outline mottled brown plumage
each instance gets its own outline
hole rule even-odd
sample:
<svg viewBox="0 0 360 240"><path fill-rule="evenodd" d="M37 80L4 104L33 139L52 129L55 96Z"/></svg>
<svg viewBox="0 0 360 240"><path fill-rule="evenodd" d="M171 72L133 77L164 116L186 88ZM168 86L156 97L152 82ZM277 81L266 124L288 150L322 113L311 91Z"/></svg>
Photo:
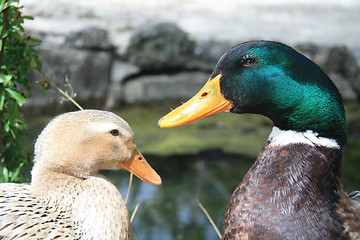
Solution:
<svg viewBox="0 0 360 240"><path fill-rule="evenodd" d="M233 194L226 211L223 229L223 239L350 239L360 238L360 203L348 198L343 189L341 181L341 168L342 150L303 144L291 144L283 146L271 146L267 143L253 166L236 189Z"/></svg>

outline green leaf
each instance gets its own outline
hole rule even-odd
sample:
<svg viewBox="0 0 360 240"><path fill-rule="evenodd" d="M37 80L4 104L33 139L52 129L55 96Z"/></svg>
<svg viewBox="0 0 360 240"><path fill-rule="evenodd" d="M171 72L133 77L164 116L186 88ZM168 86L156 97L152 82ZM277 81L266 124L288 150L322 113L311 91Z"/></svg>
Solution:
<svg viewBox="0 0 360 240"><path fill-rule="evenodd" d="M33 58L32 60L31 58L30 65L31 69L36 69L37 65L37 60Z"/></svg>
<svg viewBox="0 0 360 240"><path fill-rule="evenodd" d="M18 105L21 106L26 103L26 98L24 97L18 92L9 88L5 88L5 90L9 95L11 97L16 100Z"/></svg>
<svg viewBox="0 0 360 240"><path fill-rule="evenodd" d="M21 42L23 41L23 37L18 31L14 30L15 31L10 31L9 33L9 37L18 41Z"/></svg>
<svg viewBox="0 0 360 240"><path fill-rule="evenodd" d="M2 111L4 106L5 98L5 93L3 90L0 94L0 111Z"/></svg>
<svg viewBox="0 0 360 240"><path fill-rule="evenodd" d="M2 0L1 2L0 9L0 13L1 13L10 6L11 2L9 1L5 3L6 2Z"/></svg>
<svg viewBox="0 0 360 240"><path fill-rule="evenodd" d="M12 172L10 179L11 182L14 182L19 176L21 168L24 166L24 163L20 163L18 167L16 168L14 172Z"/></svg>
<svg viewBox="0 0 360 240"><path fill-rule="evenodd" d="M0 83L3 83L4 86L8 86L7 85L11 80L13 77L12 75L8 75L0 74Z"/></svg>
<svg viewBox="0 0 360 240"><path fill-rule="evenodd" d="M9 178L8 177L8 168L7 170L6 166L2 166L2 181L4 182L8 182Z"/></svg>
<svg viewBox="0 0 360 240"><path fill-rule="evenodd" d="M9 132L10 128L9 124L7 123L5 123L3 129L4 127L4 132L7 132L5 133Z"/></svg>
<svg viewBox="0 0 360 240"><path fill-rule="evenodd" d="M32 20L34 20L34 17L33 16L25 15L24 17L23 15L23 19Z"/></svg>
<svg viewBox="0 0 360 240"><path fill-rule="evenodd" d="M0 116L0 121L3 125L3 140L1 148L2 149L0 169L0 181L9 182L17 181L21 173L21 169L28 161L27 157L19 141L26 140L26 126L21 120L19 109L26 101L26 97L17 89L23 89L24 92L30 92L32 84L26 77L28 70L32 68L41 71L41 61L37 59L38 53L35 48L41 41L23 35L24 30L23 25L25 19L32 20L33 16L23 16L21 13L22 7L18 4L20 0L0 0L0 13L7 12L8 18L4 19L3 13L0 17L0 49L6 48L4 54L4 62L0 67L0 109L2 113ZM6 36L8 41L3 40ZM7 25L7 29L3 26Z"/></svg>
<svg viewBox="0 0 360 240"><path fill-rule="evenodd" d="M8 29L7 31L2 32L1 37L3 39L7 37L8 37L9 33Z"/></svg>
<svg viewBox="0 0 360 240"><path fill-rule="evenodd" d="M10 127L9 131L11 134L14 140L15 138L16 140L16 135L12 129Z"/></svg>

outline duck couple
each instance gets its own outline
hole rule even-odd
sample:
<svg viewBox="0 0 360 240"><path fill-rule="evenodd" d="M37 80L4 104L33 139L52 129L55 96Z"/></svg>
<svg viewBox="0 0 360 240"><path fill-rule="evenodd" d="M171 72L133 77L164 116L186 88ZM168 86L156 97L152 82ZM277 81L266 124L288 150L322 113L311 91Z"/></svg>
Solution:
<svg viewBox="0 0 360 240"><path fill-rule="evenodd" d="M231 196L223 221L222 236L223 240L244 239L263 239L267 240L284 239L360 239L360 193L347 195L342 185L341 176L343 152L347 139L345 116L341 95L327 75L314 63L290 47L278 42L262 41L251 41L234 46L221 57L207 83L194 97L159 120L159 126L163 128L179 126L222 111L242 114L247 113L261 114L272 120L274 127L257 159ZM62 114L52 120L38 137L35 146L31 185L8 183L0 184L0 239L131 239L131 229L128 212L124 200L115 186L97 171L104 169L124 169L131 172L144 181L153 184L161 185L161 179L137 149L131 128L123 119L112 113L98 110L84 110Z"/></svg>

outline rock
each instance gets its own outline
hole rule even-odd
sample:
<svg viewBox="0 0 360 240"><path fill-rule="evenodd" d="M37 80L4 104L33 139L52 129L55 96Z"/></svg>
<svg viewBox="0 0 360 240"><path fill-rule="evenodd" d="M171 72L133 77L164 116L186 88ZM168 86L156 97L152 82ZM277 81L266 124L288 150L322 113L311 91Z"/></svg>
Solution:
<svg viewBox="0 0 360 240"><path fill-rule="evenodd" d="M66 85L65 76L68 76L73 89L77 94L76 99L85 106L113 109L124 103L132 104L137 103L147 103L151 101L187 100L201 88L208 78L220 57L235 44L227 41L210 40L192 41L186 33L173 23L157 23L146 25L137 29L133 33L125 55L116 56L116 50L108 37L107 31L95 28L91 28L78 32L66 38L66 44L55 44L48 40L39 49L40 57L43 62L43 71L48 78L62 89L72 91ZM360 99L360 50L340 46L330 47L310 43L296 45L295 48L318 64L330 77L338 87L345 101ZM57 105L63 98L56 90L48 92L45 98L38 92L34 92L33 96L25 106L42 107ZM33 77L34 81L44 76Z"/></svg>
<svg viewBox="0 0 360 240"><path fill-rule="evenodd" d="M170 23L157 23L155 24L149 24L135 30L130 40L130 43L126 52L126 58L132 63L139 66L144 71L167 71L175 69L178 70L197 70L212 71L221 56L235 44L225 41L205 40L195 42L190 40L187 34L174 24Z"/></svg>
<svg viewBox="0 0 360 240"><path fill-rule="evenodd" d="M333 81L340 91L344 100L347 101L353 101L359 99L360 87L360 66L359 62L356 57L356 49L349 50L346 46L323 47L310 43L306 44L301 44L296 46L297 50L298 50L319 65L329 76Z"/></svg>
<svg viewBox="0 0 360 240"><path fill-rule="evenodd" d="M64 46L60 47L56 46L47 46L46 48L40 47L39 52L39 56L42 61L43 67L42 69L46 78L63 90L67 90L70 95L71 91L65 80L66 76L67 76L70 82L72 89L76 94L76 99L85 102L93 100L99 102L105 98L109 84L111 61L112 58L110 53L101 51L89 51L70 48ZM27 107L41 107L58 105L63 98L63 97L55 88L51 87L52 90L48 91L45 97L35 91L32 96L26 104ZM31 74L30 79L37 80L44 77L34 74Z"/></svg>
<svg viewBox="0 0 360 240"><path fill-rule="evenodd" d="M347 47L343 46L337 46L329 48L327 60L325 62L323 67L324 71L330 75L342 94L344 100L356 100L359 98L356 92L360 92L358 86L360 85L359 80L357 77L359 73L360 69L359 65L358 65L354 55Z"/></svg>
<svg viewBox="0 0 360 240"><path fill-rule="evenodd" d="M99 50L109 50L113 49L113 46L108 36L109 35L108 31L103 29L93 27L83 30L79 31L74 34L67 36L65 43L71 47L78 48L78 49Z"/></svg>
<svg viewBox="0 0 360 240"><path fill-rule="evenodd" d="M358 96L358 100L360 100L360 49L352 49L352 52L355 60L354 64L356 64L357 68L357 70L354 74L352 78L350 78L350 80L355 91L357 92Z"/></svg>
<svg viewBox="0 0 360 240"><path fill-rule="evenodd" d="M355 65L357 65L354 56L348 48L344 46L337 46L329 49L328 56L327 60L324 65L324 70L328 72L335 72L340 75L346 78L352 77L358 70L358 66Z"/></svg>
<svg viewBox="0 0 360 240"><path fill-rule="evenodd" d="M112 64L111 73L111 82L120 84L127 78L128 78L133 75L138 74L140 73L140 69L136 66L132 64L125 62L117 60L114 60Z"/></svg>
<svg viewBox="0 0 360 240"><path fill-rule="evenodd" d="M147 103L153 101L163 101L174 100L183 101L187 100L197 93L205 83L209 77L210 73L199 71L195 71L193 72L183 72L175 74L165 74L141 76L126 82L123 89L124 102L129 104L140 103Z"/></svg>
<svg viewBox="0 0 360 240"><path fill-rule="evenodd" d="M339 74L334 73L330 73L329 76L334 83L338 88L342 96L343 100L348 101L356 101L358 98L358 96L356 92L352 86L351 83L345 80L344 81L344 77L339 75Z"/></svg>
<svg viewBox="0 0 360 240"><path fill-rule="evenodd" d="M315 61L315 58L319 55L320 49L321 48L317 45L312 43L300 43L302 44L297 44L294 48L302 54L306 56L306 57Z"/></svg>
<svg viewBox="0 0 360 240"><path fill-rule="evenodd" d="M234 45L236 45L230 42L217 41L213 40L206 41L197 41L194 50L193 55L189 57L188 61L186 63L186 68L196 70L213 71L220 57Z"/></svg>
<svg viewBox="0 0 360 240"><path fill-rule="evenodd" d="M106 99L106 102L104 107L107 111L113 109L118 106L121 101L122 97L122 86L124 81L131 76L139 73L140 69L136 66L132 64L117 60L114 60L113 64L112 65L110 77L111 81L110 85Z"/></svg>
<svg viewBox="0 0 360 240"><path fill-rule="evenodd" d="M183 31L174 23L156 23L143 26L135 30L131 36L129 45L126 51L126 57L128 61L140 67L142 71L167 71L177 69L183 69L190 56L192 55L194 48L194 42L189 39L188 34Z"/></svg>

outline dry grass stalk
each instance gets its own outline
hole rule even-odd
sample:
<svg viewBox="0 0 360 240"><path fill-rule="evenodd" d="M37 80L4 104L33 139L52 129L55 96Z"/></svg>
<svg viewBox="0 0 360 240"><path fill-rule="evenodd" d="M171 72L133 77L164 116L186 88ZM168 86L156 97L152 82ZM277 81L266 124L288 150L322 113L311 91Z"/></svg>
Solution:
<svg viewBox="0 0 360 240"><path fill-rule="evenodd" d="M220 232L215 224L213 220L207 211L204 207L199 201L200 200L196 200L196 201L198 205L202 210L205 214L213 227L217 234L219 238L220 239L221 239L221 235Z"/></svg>
<svg viewBox="0 0 360 240"><path fill-rule="evenodd" d="M65 86L69 87L71 91L71 95L66 91L63 90L57 86L51 81L48 82L59 91L64 97L70 101L77 107L81 110L85 110L72 98L76 96L76 93L74 93L72 86L67 76L65 76L66 85Z"/></svg>
<svg viewBox="0 0 360 240"><path fill-rule="evenodd" d="M137 211L139 207L139 203L138 203L135 208L131 216L130 221L132 223L135 217ZM133 236L135 240L137 240L137 238L133 230L132 229L131 227L131 231Z"/></svg>
<svg viewBox="0 0 360 240"><path fill-rule="evenodd" d="M138 203L135 208L131 216L130 221L133 222L133 220L139 207L139 203Z"/></svg>
<svg viewBox="0 0 360 240"><path fill-rule="evenodd" d="M130 173L130 175L128 189L125 200L125 204L127 204L128 199L130 192L130 191L132 184L133 177L133 173Z"/></svg>

